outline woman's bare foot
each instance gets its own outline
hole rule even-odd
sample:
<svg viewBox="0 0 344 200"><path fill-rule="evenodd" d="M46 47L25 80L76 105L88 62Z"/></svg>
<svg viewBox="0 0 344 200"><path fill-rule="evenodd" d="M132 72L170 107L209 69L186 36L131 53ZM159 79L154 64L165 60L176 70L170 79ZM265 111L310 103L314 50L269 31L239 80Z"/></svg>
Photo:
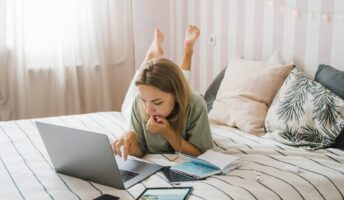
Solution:
<svg viewBox="0 0 344 200"><path fill-rule="evenodd" d="M189 25L186 30L186 33L184 43L184 48L190 48L192 49L198 38L200 34L200 32L199 28L195 26Z"/></svg>
<svg viewBox="0 0 344 200"><path fill-rule="evenodd" d="M182 59L181 68L182 69L186 71L191 71L191 64L193 52L193 48L200 34L200 32L199 28L195 26L189 25L186 30L186 33L184 43L184 50Z"/></svg>
<svg viewBox="0 0 344 200"><path fill-rule="evenodd" d="M146 57L147 61L155 58L159 58L163 56L164 52L161 46L163 42L164 38L164 36L162 32L158 29L157 28L154 32L154 38L147 52Z"/></svg>

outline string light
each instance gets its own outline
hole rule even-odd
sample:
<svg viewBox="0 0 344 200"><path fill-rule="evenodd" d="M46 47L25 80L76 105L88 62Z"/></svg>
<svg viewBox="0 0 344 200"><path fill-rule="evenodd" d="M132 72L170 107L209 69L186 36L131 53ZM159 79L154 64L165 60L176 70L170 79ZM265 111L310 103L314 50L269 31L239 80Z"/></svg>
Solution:
<svg viewBox="0 0 344 200"><path fill-rule="evenodd" d="M309 16L312 21L316 21L316 16L320 16L320 20L321 19L328 23L331 23L331 18L340 21L344 22L344 10L328 11L330 10L321 10L303 9L295 5L286 2L289 2L286 0L264 0L264 2L272 7L274 6L272 5L277 5L275 6L278 10L279 7L280 12L285 13L289 10L291 11L294 17L300 17L301 15L305 16Z"/></svg>
<svg viewBox="0 0 344 200"><path fill-rule="evenodd" d="M324 21L329 22L330 22L330 18L329 14L323 14L322 17Z"/></svg>
<svg viewBox="0 0 344 200"><path fill-rule="evenodd" d="M286 6L284 4L280 6L280 10L281 12L285 12L286 10Z"/></svg>
<svg viewBox="0 0 344 200"><path fill-rule="evenodd" d="M300 13L299 9L295 8L294 7L293 13L295 17L297 17L301 14Z"/></svg>

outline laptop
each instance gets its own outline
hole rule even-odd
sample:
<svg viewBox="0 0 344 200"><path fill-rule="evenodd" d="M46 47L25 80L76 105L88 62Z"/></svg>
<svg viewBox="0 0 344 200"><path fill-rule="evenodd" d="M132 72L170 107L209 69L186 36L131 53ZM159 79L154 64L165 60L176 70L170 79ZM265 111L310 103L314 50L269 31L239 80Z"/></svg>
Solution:
<svg viewBox="0 0 344 200"><path fill-rule="evenodd" d="M162 166L132 159L125 160L118 156L114 156L110 142L107 135L71 128L39 122L35 122L53 165L56 171L60 173L109 186L120 189L126 189L141 181L160 170Z"/></svg>

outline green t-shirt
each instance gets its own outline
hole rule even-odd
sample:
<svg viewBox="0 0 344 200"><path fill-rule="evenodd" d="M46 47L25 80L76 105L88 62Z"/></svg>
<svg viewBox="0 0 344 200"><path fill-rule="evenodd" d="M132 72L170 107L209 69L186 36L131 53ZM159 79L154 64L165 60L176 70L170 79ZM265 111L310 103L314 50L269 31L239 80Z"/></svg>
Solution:
<svg viewBox="0 0 344 200"><path fill-rule="evenodd" d="M199 149L202 153L209 149L213 148L213 141L208 120L208 118L205 101L199 94L193 93L191 96L191 100L188 107L187 112L186 126L182 132L182 138L189 142ZM146 153L174 153L173 148L163 136L159 134L153 134L146 130L145 127L146 125L140 113L140 100L137 96L133 104L131 118L131 125L133 129L137 135L137 141L142 150Z"/></svg>

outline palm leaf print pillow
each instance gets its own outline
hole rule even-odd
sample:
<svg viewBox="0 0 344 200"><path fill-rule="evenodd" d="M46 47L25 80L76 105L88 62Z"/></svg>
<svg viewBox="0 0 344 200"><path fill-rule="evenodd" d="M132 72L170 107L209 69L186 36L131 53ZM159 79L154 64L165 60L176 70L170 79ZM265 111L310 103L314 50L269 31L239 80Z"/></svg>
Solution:
<svg viewBox="0 0 344 200"><path fill-rule="evenodd" d="M275 139L286 144L296 146L301 146L307 149L312 150L328 147L333 143L344 127L344 101L329 90L324 87L319 83L308 78L298 68L294 67L284 82L274 99L272 104L269 109L265 122L265 127L267 132L272 134Z"/></svg>

